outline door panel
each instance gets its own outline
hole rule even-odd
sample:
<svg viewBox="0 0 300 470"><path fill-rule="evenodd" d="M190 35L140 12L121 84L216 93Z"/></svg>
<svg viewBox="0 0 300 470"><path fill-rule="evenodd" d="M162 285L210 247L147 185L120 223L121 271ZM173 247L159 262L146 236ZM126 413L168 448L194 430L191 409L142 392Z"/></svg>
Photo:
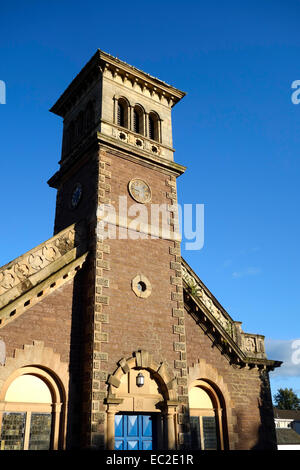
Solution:
<svg viewBox="0 0 300 470"><path fill-rule="evenodd" d="M124 436L124 423L123 416L121 415L115 415L115 437L120 437Z"/></svg>
<svg viewBox="0 0 300 470"><path fill-rule="evenodd" d="M115 450L152 450L153 445L152 442L153 438L152 433L152 416L148 415L115 415Z"/></svg>
<svg viewBox="0 0 300 470"><path fill-rule="evenodd" d="M139 416L133 416L129 415L128 417L127 415L127 436L131 437L135 436L134 437L138 436L139 432L139 424L138 420Z"/></svg>
<svg viewBox="0 0 300 470"><path fill-rule="evenodd" d="M127 440L127 450L139 450L139 441L137 440Z"/></svg>
<svg viewBox="0 0 300 470"><path fill-rule="evenodd" d="M152 421L151 416L146 416L142 415L142 433L143 437L152 437Z"/></svg>
<svg viewBox="0 0 300 470"><path fill-rule="evenodd" d="M145 440L143 441L142 442L142 450L152 450L152 440Z"/></svg>

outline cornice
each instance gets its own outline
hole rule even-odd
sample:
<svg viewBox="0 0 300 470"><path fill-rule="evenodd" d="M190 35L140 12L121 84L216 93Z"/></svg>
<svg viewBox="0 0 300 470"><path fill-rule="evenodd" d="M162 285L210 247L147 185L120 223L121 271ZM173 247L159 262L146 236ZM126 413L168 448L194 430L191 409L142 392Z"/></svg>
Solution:
<svg viewBox="0 0 300 470"><path fill-rule="evenodd" d="M119 154L126 158L132 159L142 164L147 164L154 167L158 168L163 169L177 176L179 176L185 172L186 167L175 162L171 160L166 159L157 155L151 154L150 152L139 149L125 142L121 141L102 133L98 132L97 136L99 144L104 144L119 151Z"/></svg>
<svg viewBox="0 0 300 470"><path fill-rule="evenodd" d="M154 92L157 89L166 94L176 103L186 95L186 93L165 82L160 79L149 74L103 51L98 50L101 61L105 68L110 68L116 73L122 71L126 78L130 80L138 81L142 84L155 88Z"/></svg>
<svg viewBox="0 0 300 470"><path fill-rule="evenodd" d="M70 84L51 108L50 111L64 118L67 111L72 107L91 84L100 79L105 70L110 70L114 76L120 75L123 81L128 80L132 82L132 84L137 83L143 87L148 87L151 93L155 92L160 96L164 96L172 107L186 95L186 93L139 69L105 52L98 49L92 57L75 77Z"/></svg>
<svg viewBox="0 0 300 470"><path fill-rule="evenodd" d="M48 181L48 186L58 189L62 182L66 178L82 165L88 159L91 152L98 150L100 146L105 146L109 149L114 150L119 157L133 161L142 165L158 169L174 175L177 177L184 173L187 168L173 161L165 159L157 155L154 155L147 151L142 150L101 133L97 132L90 136L85 140L84 144L76 147L68 157L67 159L61 161L61 167Z"/></svg>

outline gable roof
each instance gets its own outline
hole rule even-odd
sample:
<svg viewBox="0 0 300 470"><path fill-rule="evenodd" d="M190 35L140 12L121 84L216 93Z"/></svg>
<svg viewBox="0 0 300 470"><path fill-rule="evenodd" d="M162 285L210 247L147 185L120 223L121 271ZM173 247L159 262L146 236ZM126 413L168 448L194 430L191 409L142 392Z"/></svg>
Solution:
<svg viewBox="0 0 300 470"><path fill-rule="evenodd" d="M292 429L286 428L276 428L276 432L277 442L278 445L287 445L296 444L300 445L300 436L297 432Z"/></svg>
<svg viewBox="0 0 300 470"><path fill-rule="evenodd" d="M284 410L276 408L274 408L274 418L281 419L288 419L296 421L300 421L300 410Z"/></svg>

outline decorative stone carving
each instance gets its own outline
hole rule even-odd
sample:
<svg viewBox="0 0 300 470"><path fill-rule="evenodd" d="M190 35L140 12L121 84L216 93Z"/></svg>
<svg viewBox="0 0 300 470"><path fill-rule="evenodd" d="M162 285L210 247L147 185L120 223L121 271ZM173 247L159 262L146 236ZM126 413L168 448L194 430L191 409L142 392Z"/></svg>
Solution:
<svg viewBox="0 0 300 470"><path fill-rule="evenodd" d="M248 352L255 353L256 351L256 344L255 339L256 338L247 336L245 337L244 338L244 350Z"/></svg>
<svg viewBox="0 0 300 470"><path fill-rule="evenodd" d="M214 303L212 299L208 296L203 288L199 284L195 278L189 273L184 265L182 265L182 276L187 285L189 290L191 294L200 300L219 323L230 336L233 336L233 331L232 322L227 318L225 316L221 311Z"/></svg>
<svg viewBox="0 0 300 470"><path fill-rule="evenodd" d="M18 284L47 266L63 255L68 251L75 247L75 233L78 240L82 235L82 231L78 225L75 232L74 224L72 226L52 238L43 244L20 257L0 269L0 296L5 293L10 289L17 286Z"/></svg>
<svg viewBox="0 0 300 470"><path fill-rule="evenodd" d="M14 268L14 271L20 281L24 280L28 275L29 273L29 267L25 264L17 263Z"/></svg>
<svg viewBox="0 0 300 470"><path fill-rule="evenodd" d="M1 285L4 289L9 289L13 287L15 283L15 278L9 271L5 271L2 278Z"/></svg>
<svg viewBox="0 0 300 470"><path fill-rule="evenodd" d="M42 253L43 255L47 261L54 261L55 257L56 259L57 252L56 248L52 246L47 246L47 245L43 248Z"/></svg>
<svg viewBox="0 0 300 470"><path fill-rule="evenodd" d="M43 263L43 259L41 256L33 254L29 256L28 261L30 265L34 270L38 270L42 267Z"/></svg>
<svg viewBox="0 0 300 470"><path fill-rule="evenodd" d="M264 338L259 335L244 333L239 322L235 322L225 315L210 296L206 292L197 280L188 270L184 264L181 265L183 279L188 287L190 294L199 300L199 302L203 304L214 317L227 333L237 344L247 357L267 358L266 357L264 346Z"/></svg>

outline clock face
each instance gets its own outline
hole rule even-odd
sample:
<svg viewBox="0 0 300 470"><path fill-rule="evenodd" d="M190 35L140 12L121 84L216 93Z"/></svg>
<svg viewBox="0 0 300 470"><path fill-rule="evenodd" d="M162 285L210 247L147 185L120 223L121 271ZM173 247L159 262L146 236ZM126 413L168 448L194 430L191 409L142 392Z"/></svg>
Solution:
<svg viewBox="0 0 300 470"><path fill-rule="evenodd" d="M82 188L80 183L77 183L74 188L72 193L71 204L72 208L76 208L80 201L82 194Z"/></svg>
<svg viewBox="0 0 300 470"><path fill-rule="evenodd" d="M144 181L140 179L135 179L130 181L129 186L129 191L132 197L138 202L142 203L146 203L150 201L151 199L151 190L149 185Z"/></svg>

